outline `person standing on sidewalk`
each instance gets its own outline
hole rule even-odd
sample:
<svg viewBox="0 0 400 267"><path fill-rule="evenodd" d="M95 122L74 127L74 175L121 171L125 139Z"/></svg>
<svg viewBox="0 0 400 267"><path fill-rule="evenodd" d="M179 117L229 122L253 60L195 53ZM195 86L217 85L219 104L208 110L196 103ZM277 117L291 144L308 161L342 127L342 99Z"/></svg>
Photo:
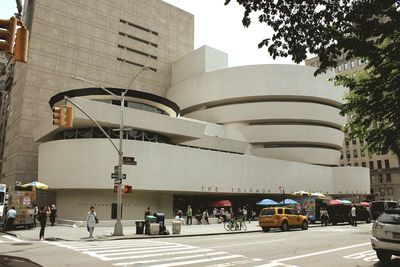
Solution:
<svg viewBox="0 0 400 267"><path fill-rule="evenodd" d="M190 205L189 204L186 212L187 220L187 225L192 225L192 218L193 214L192 209Z"/></svg>
<svg viewBox="0 0 400 267"><path fill-rule="evenodd" d="M38 207L35 203L33 206L34 206L34 210L33 223L34 228L38 227L37 226L37 222L39 211Z"/></svg>
<svg viewBox="0 0 400 267"><path fill-rule="evenodd" d="M243 221L247 222L245 221L247 221L247 217L248 213L247 208L245 205L242 210L243 217Z"/></svg>
<svg viewBox="0 0 400 267"><path fill-rule="evenodd" d="M208 211L206 208L203 213L203 219L207 225L208 223L209 225L209 219L208 221L209 215Z"/></svg>
<svg viewBox="0 0 400 267"><path fill-rule="evenodd" d="M16 211L13 206L12 208L11 206L10 210L7 211L6 218L6 226L5 230L8 231L8 230L12 230L13 226L16 216Z"/></svg>
<svg viewBox="0 0 400 267"><path fill-rule="evenodd" d="M40 231L39 238L40 240L44 240L45 226L46 228L47 220L48 215L49 217L50 211L49 207L42 207L39 212L39 220L41 228Z"/></svg>
<svg viewBox="0 0 400 267"><path fill-rule="evenodd" d="M93 238L94 226L95 228L96 220L96 215L94 206L90 206L90 208L87 215L87 228L89 232L89 238Z"/></svg>
<svg viewBox="0 0 400 267"><path fill-rule="evenodd" d="M55 221L57 210L54 204L52 204L51 206L50 213L51 211L50 216L51 227L52 226L54 226L55 222Z"/></svg>

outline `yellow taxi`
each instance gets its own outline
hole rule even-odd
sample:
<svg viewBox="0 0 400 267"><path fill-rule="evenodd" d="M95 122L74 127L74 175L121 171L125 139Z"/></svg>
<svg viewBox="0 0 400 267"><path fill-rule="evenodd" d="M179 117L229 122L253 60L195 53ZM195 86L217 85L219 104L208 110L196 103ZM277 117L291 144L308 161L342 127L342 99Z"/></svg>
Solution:
<svg viewBox="0 0 400 267"><path fill-rule="evenodd" d="M261 210L259 217L259 226L266 232L270 230L270 228L279 228L283 231L287 231L291 228L300 228L303 230L308 230L308 220L306 216L300 215L292 208L284 207L269 207Z"/></svg>

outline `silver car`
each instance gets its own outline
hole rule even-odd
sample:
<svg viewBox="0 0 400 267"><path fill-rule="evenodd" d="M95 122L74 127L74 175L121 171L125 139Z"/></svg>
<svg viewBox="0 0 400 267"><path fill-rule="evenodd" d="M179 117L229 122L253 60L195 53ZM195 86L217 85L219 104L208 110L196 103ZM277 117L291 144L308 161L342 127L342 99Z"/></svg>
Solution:
<svg viewBox="0 0 400 267"><path fill-rule="evenodd" d="M388 263L393 255L400 256L400 207L395 209L385 210L377 219L373 225L372 229L372 233L371 242L373 248L376 252L378 259L383 263Z"/></svg>

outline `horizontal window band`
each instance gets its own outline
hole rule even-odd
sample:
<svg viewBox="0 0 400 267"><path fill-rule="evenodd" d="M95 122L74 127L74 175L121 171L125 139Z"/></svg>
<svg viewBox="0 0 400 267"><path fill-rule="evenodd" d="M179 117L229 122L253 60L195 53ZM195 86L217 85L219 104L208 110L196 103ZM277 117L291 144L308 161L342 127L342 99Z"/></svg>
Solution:
<svg viewBox="0 0 400 267"><path fill-rule="evenodd" d="M148 57L152 58L157 60L157 57L153 55L147 53L134 49L118 44L118 48L125 49L131 52L132 52Z"/></svg>
<svg viewBox="0 0 400 267"><path fill-rule="evenodd" d="M250 126L255 126L259 125L262 126L267 125L265 126L272 125L290 125L297 126L295 125L306 126L315 126L331 128L337 130L342 131L342 126L337 124L326 121L305 120L299 119L273 119L269 120L259 120L252 122L249 123Z"/></svg>
<svg viewBox="0 0 400 267"><path fill-rule="evenodd" d="M342 147L341 146L333 145L328 145L319 143L309 142L305 143L305 142L260 142L256 143L251 143L258 146L253 148L305 148L313 148L326 149L333 150L341 152L342 151Z"/></svg>
<svg viewBox="0 0 400 267"><path fill-rule="evenodd" d="M120 19L120 22L136 28L141 30L144 31L148 32L154 35L158 36L158 32L156 32L141 26L125 20L124 19Z"/></svg>
<svg viewBox="0 0 400 267"><path fill-rule="evenodd" d="M139 67L143 68L144 66L145 68L145 65L138 63L133 62L125 59L119 58L117 58L118 61L126 63ZM157 72L157 70L158 69L154 68L147 66L147 68L155 72Z"/></svg>
<svg viewBox="0 0 400 267"><path fill-rule="evenodd" d="M133 39L140 42L151 45L155 47L157 47L159 46L155 43L150 42L140 38L127 34L128 33L119 32L119 35L130 38L131 39Z"/></svg>
<svg viewBox="0 0 400 267"><path fill-rule="evenodd" d="M207 103L203 103L183 109L181 114L184 115L197 111L213 108L222 107L231 105L242 104L254 103L273 102L277 102L310 103L319 104L331 107L336 108L340 110L341 105L334 104L334 101L327 99L322 98L316 99L312 96L308 97L309 96L303 96L289 95L285 96L273 95L267 95L263 96L253 96L233 98L229 99L230 100L224 99L212 101ZM309 99L313 97L315 99Z"/></svg>

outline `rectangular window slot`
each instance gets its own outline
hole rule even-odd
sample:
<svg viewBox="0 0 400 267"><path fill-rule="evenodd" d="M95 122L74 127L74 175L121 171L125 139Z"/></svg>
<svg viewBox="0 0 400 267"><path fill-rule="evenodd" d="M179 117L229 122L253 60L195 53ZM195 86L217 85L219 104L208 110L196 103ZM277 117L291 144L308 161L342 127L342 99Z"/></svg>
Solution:
<svg viewBox="0 0 400 267"><path fill-rule="evenodd" d="M118 61L130 64L138 67L143 67L141 68L145 67L145 65L133 62L125 59L119 58L117 58ZM150 67L147 66L149 69L155 72L157 72L157 69Z"/></svg>
<svg viewBox="0 0 400 267"><path fill-rule="evenodd" d="M119 35L130 38L131 39L135 39L133 40L139 41L143 43L148 44L154 47L158 47L158 45L156 44L145 40L131 35L121 32L119 32Z"/></svg>
<svg viewBox="0 0 400 267"><path fill-rule="evenodd" d="M158 36L158 32L156 32L141 26L127 21L122 19L120 19L120 22L136 28L146 32L148 32L154 35Z"/></svg>
<svg viewBox="0 0 400 267"><path fill-rule="evenodd" d="M157 59L157 57L153 55L147 53L134 49L118 44L118 48L125 49L131 52L132 52L143 55L144 56L149 57L155 59Z"/></svg>

